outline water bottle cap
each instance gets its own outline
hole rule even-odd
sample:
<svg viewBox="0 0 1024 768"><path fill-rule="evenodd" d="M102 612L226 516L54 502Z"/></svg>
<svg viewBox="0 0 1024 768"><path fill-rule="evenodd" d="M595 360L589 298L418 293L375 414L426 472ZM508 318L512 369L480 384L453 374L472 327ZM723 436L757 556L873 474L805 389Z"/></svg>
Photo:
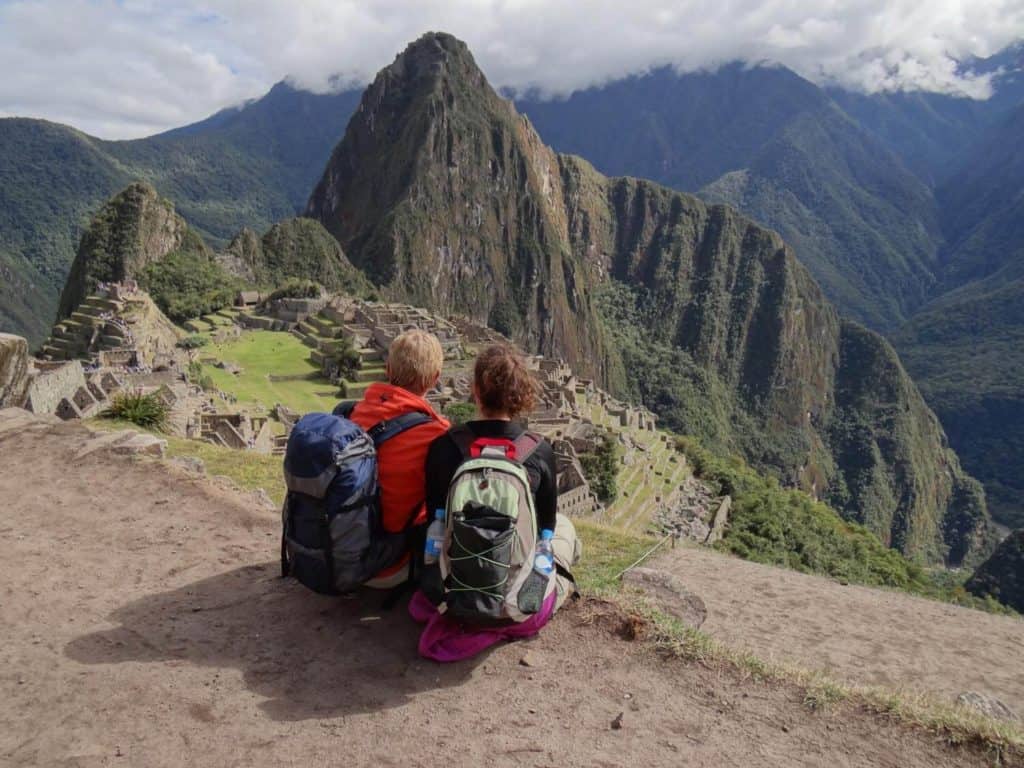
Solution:
<svg viewBox="0 0 1024 768"><path fill-rule="evenodd" d="M445 515L445 511L442 507L435 510L435 519L440 520L444 519Z"/></svg>
<svg viewBox="0 0 1024 768"><path fill-rule="evenodd" d="M545 541L550 541L553 537L553 531L549 529L543 529L541 532L541 539Z"/></svg>

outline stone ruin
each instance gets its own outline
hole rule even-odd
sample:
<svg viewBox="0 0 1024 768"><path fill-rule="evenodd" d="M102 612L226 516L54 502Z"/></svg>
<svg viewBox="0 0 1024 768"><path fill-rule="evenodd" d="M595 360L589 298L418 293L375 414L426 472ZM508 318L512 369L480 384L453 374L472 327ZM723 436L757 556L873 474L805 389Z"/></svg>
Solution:
<svg viewBox="0 0 1024 768"><path fill-rule="evenodd" d="M124 387L122 379L112 371L87 371L78 360L63 361L39 360L29 357L25 340L16 336L0 333L0 407L15 406L39 415L56 415L65 420L86 418L97 415L106 408L112 395Z"/></svg>

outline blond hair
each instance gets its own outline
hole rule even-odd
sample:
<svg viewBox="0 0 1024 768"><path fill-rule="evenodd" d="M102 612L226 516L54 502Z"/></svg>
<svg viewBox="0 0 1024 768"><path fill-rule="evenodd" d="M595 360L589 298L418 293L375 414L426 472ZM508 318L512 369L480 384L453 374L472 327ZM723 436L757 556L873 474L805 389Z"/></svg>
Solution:
<svg viewBox="0 0 1024 768"><path fill-rule="evenodd" d="M401 387L417 394L422 394L434 385L441 372L443 361L443 350L437 337L430 333L417 329L413 329L402 333L391 342L388 352L387 366L389 381L392 385Z"/></svg>

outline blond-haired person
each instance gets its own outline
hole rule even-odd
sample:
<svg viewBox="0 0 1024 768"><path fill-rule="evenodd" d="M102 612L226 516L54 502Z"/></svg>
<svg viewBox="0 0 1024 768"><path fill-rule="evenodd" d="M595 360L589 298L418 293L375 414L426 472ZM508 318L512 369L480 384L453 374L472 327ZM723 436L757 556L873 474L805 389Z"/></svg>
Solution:
<svg viewBox="0 0 1024 768"><path fill-rule="evenodd" d="M388 351L386 364L387 382L372 383L350 412L348 417L366 431L380 423L411 412L421 412L430 417L430 421L405 431L380 446L378 452L378 469L381 492L382 521L386 530L395 534L403 531L411 519L416 526L426 523L425 496L425 461L429 447L433 440L448 430L449 422L434 411L423 395L439 382L443 361L443 351L439 341L433 334L417 329L404 332L392 341ZM383 571L366 585L377 588L388 588L400 585L408 578L410 556L406 555L399 564Z"/></svg>

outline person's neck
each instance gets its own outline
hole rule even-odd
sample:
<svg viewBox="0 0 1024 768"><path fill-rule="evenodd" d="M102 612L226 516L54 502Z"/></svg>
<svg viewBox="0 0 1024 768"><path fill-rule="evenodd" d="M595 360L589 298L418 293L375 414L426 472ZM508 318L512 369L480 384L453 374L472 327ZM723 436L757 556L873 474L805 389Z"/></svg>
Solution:
<svg viewBox="0 0 1024 768"><path fill-rule="evenodd" d="M395 384L391 385L408 392L413 395L420 398L424 398L428 390L417 391L408 387L403 386Z"/></svg>
<svg viewBox="0 0 1024 768"><path fill-rule="evenodd" d="M484 412L481 412L481 418L485 420L489 420L504 421L509 422L513 419L507 414L501 413L497 414Z"/></svg>

